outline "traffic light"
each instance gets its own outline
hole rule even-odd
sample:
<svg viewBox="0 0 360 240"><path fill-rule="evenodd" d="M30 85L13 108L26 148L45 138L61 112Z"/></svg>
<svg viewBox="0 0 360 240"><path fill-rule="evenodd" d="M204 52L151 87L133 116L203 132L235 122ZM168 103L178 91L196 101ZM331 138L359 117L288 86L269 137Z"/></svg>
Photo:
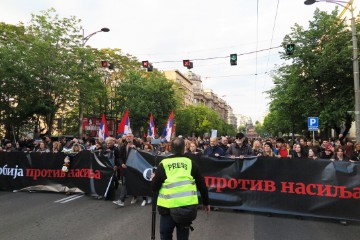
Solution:
<svg viewBox="0 0 360 240"><path fill-rule="evenodd" d="M286 49L286 55L292 55L294 53L295 45L296 44L287 44Z"/></svg>
<svg viewBox="0 0 360 240"><path fill-rule="evenodd" d="M142 61L142 67L144 68L148 68L149 64L149 62L147 61Z"/></svg>
<svg viewBox="0 0 360 240"><path fill-rule="evenodd" d="M109 67L107 67L111 70L114 70L114 64L113 63L109 63Z"/></svg>
<svg viewBox="0 0 360 240"><path fill-rule="evenodd" d="M150 61L142 61L142 67L147 69L148 72L152 72L153 71L153 67L151 63L148 62Z"/></svg>
<svg viewBox="0 0 360 240"><path fill-rule="evenodd" d="M148 72L152 72L153 71L153 67L152 64L149 64L148 68L147 66L147 70Z"/></svg>
<svg viewBox="0 0 360 240"><path fill-rule="evenodd" d="M183 60L183 66L188 68L189 69L193 68L193 62L192 62L189 60Z"/></svg>
<svg viewBox="0 0 360 240"><path fill-rule="evenodd" d="M102 62L101 60L101 66L104 67L108 67L108 62L103 60Z"/></svg>
<svg viewBox="0 0 360 240"><path fill-rule="evenodd" d="M237 54L230 54L230 62L231 66L233 66L237 65Z"/></svg>

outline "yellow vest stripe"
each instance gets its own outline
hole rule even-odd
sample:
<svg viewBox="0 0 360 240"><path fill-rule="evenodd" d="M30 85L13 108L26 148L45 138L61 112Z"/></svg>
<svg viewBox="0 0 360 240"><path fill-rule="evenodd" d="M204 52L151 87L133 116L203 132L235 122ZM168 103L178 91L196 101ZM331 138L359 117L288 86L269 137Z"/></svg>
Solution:
<svg viewBox="0 0 360 240"><path fill-rule="evenodd" d="M162 198L167 199L176 198L183 197L192 196L196 195L197 197L197 192L195 191L190 191L186 192L183 192L171 194L163 195L165 194L159 194L159 197Z"/></svg>
<svg viewBox="0 0 360 240"><path fill-rule="evenodd" d="M168 188L167 189L176 187L181 186L188 184L195 184L195 182L194 181L184 180L186 181L177 182L161 186L164 188Z"/></svg>

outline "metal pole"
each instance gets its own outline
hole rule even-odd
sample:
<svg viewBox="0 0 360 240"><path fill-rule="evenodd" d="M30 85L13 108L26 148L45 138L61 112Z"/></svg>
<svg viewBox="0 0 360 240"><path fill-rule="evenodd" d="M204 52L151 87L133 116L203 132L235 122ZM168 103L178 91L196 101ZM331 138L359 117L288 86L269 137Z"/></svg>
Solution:
<svg viewBox="0 0 360 240"><path fill-rule="evenodd" d="M352 1L350 6L351 18L352 37L353 51L353 69L354 81L355 107L354 111L355 115L356 141L356 142L360 142L360 100L359 79L359 67L358 50L357 41L356 28L356 24L354 16L354 12L353 3Z"/></svg>
<svg viewBox="0 0 360 240"><path fill-rule="evenodd" d="M315 146L315 131L313 131L313 146Z"/></svg>
<svg viewBox="0 0 360 240"><path fill-rule="evenodd" d="M78 132L79 136L78 136L81 140L83 133L82 127L83 117L83 111L82 92L80 87L79 92L79 125ZM94 35L100 32L108 32L111 30L108 28L102 28L101 30L94 32L85 37L84 30L83 28L82 31L82 42L81 47L84 48L86 44L87 41ZM81 57L81 70L83 74L84 62L84 61Z"/></svg>
<svg viewBox="0 0 360 240"><path fill-rule="evenodd" d="M81 139L82 139L82 135L83 133L82 129L83 121L83 108L82 95L82 91L80 86L79 93L79 119L78 138ZM83 34L82 35L82 48L84 48L86 41L84 35L84 29L82 29ZM82 57L81 59L81 71L83 71L83 67L84 63Z"/></svg>

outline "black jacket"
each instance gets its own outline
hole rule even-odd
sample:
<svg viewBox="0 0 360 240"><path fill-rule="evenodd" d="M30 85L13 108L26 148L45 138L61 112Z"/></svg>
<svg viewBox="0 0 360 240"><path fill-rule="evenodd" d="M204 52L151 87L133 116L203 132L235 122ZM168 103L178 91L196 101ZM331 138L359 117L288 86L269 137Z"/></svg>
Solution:
<svg viewBox="0 0 360 240"><path fill-rule="evenodd" d="M209 201L208 190L205 183L204 179L197 165L194 161L192 161L192 165L191 174L195 181L196 187L197 185L197 190L200 191L202 201L205 206L209 205ZM154 192L158 192L161 188L167 177L163 165L160 163L156 170L155 175L155 176L152 180L152 185L151 185L153 193ZM170 209L159 206L158 207L159 214L164 215L169 214L169 210ZM186 156L173 155L167 158L181 157L185 157Z"/></svg>

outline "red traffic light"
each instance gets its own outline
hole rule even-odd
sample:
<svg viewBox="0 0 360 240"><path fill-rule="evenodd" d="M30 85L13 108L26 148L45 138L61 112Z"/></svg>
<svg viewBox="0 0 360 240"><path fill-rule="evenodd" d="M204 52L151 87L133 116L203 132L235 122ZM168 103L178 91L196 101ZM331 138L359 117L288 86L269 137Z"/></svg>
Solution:
<svg viewBox="0 0 360 240"><path fill-rule="evenodd" d="M185 67L189 67L190 65L190 60L183 60L183 66Z"/></svg>
<svg viewBox="0 0 360 240"><path fill-rule="evenodd" d="M108 67L108 62L106 61L101 61L101 66L104 67Z"/></svg>
<svg viewBox="0 0 360 240"><path fill-rule="evenodd" d="M149 62L147 61L142 61L142 67L144 68L148 68L149 66Z"/></svg>
<svg viewBox="0 0 360 240"><path fill-rule="evenodd" d="M183 60L183 66L188 68L189 69L193 68L193 62L192 62L189 60Z"/></svg>

